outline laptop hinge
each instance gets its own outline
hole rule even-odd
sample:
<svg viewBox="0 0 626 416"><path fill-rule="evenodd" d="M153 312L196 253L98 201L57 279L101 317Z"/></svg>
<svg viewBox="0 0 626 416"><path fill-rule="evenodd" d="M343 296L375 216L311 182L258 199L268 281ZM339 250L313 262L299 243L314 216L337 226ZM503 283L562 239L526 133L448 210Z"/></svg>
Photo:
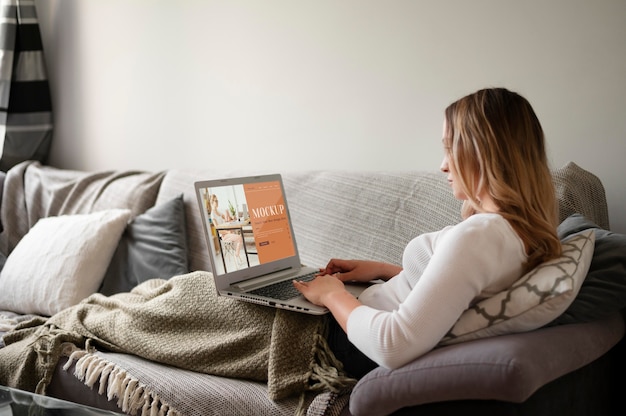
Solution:
<svg viewBox="0 0 626 416"><path fill-rule="evenodd" d="M257 288L265 286L269 284L284 280L288 278L293 275L294 277L298 274L297 271L291 268L288 268L281 271L275 271L270 274L272 275L267 275L251 279L246 281L231 285L232 287L245 292L257 289Z"/></svg>

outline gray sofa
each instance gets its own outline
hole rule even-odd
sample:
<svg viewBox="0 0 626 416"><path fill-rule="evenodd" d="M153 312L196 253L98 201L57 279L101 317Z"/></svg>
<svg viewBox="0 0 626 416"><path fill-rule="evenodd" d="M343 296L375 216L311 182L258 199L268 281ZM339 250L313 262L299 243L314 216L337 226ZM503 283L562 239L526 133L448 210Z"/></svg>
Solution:
<svg viewBox="0 0 626 416"><path fill-rule="evenodd" d="M587 277L568 310L556 319L531 331L481 338L439 347L398 370L375 369L359 381L351 391L306 396L304 400L310 414L375 415L398 414L442 415L493 412L500 415L583 414L587 415L620 414L623 410L617 382L624 368L624 320L621 313L626 303L626 237L610 233L604 188L598 178L571 162L553 172L559 199L562 224L559 230L563 238L585 229L594 229L596 250ZM40 218L118 208L130 208L133 218L112 257L99 290L106 294L127 289L151 277L166 278L192 270L209 270L209 260L193 186L194 180L259 173L246 171L172 170L161 172L77 172L42 166L36 162L24 162L7 173L2 194L0 248L6 258ZM302 261L310 265L323 266L330 257L363 258L399 263L405 244L413 237L460 221L460 203L454 200L442 173L425 171L380 172L308 171L282 173ZM124 368L180 414L219 415L293 414L298 406L298 397L273 402L267 398L265 384L195 373L144 360L140 357L103 351L97 353ZM93 382L88 386L72 373L75 365L63 358L47 390L48 395L120 412L126 406L115 397L107 397L106 387ZM28 317L29 313L4 312L0 332Z"/></svg>

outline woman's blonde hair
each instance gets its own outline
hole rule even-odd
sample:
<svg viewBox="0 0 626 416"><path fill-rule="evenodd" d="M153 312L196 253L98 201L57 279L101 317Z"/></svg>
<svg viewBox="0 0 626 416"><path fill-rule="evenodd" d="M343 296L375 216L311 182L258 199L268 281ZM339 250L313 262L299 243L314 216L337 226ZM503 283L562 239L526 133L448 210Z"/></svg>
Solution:
<svg viewBox="0 0 626 416"><path fill-rule="evenodd" d="M543 130L535 113L528 101L518 94L503 88L491 88L477 91L453 103L445 110L446 128L444 135L445 146L453 163L450 168L455 170L458 183L468 199L464 201L462 213L464 219L483 210L478 195L482 192L487 192L499 208L499 213L509 221L524 243L528 256L527 269L561 254L561 245L556 232L558 221L558 209L553 182L546 155Z"/></svg>

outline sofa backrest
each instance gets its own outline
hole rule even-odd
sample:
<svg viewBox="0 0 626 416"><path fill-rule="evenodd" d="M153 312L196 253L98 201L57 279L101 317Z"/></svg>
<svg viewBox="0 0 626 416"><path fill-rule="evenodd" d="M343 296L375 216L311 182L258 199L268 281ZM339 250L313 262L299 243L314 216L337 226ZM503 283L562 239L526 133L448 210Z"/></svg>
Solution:
<svg viewBox="0 0 626 416"><path fill-rule="evenodd" d="M301 259L306 264L322 267L331 257L375 259L399 264L404 246L416 235L437 230L460 221L460 202L454 199L443 174L437 171L401 171L397 172L363 171L304 171L283 173L284 181ZM52 215L81 213L110 208L131 208L135 216L153 205L168 201L182 193L184 197L190 270L209 270L209 259L193 185L195 181L209 178L259 174L259 171L178 170L156 173L131 171L81 172L53 168L26 162L13 168L7 175L1 212L2 222L7 226L0 236L0 245L3 253L9 253L18 241L39 218ZM553 172L562 221L572 213L580 213L601 227L609 230L608 211L604 187L595 175L571 162Z"/></svg>
<svg viewBox="0 0 626 416"><path fill-rule="evenodd" d="M322 266L332 257L375 259L397 263L407 242L417 234L432 231L460 221L460 203L452 197L444 175L434 172L372 172L304 171L300 172L286 172L282 174L296 239L302 262L307 265ZM167 200L184 191L188 239L190 270L210 270L210 264L199 212L193 186L194 181L211 178L252 174L251 172L236 172L169 170L163 181L156 203Z"/></svg>
<svg viewBox="0 0 626 416"><path fill-rule="evenodd" d="M400 264L403 250L408 241L419 234L437 230L460 221L461 203L453 198L444 174L436 171L365 172L325 171L283 172L286 193L302 262L314 266L323 266L331 257L372 259ZM193 185L195 181L218 177L241 176L260 172L228 171L206 170L170 170L163 179L156 203L167 201L183 192L185 202L190 270L210 270L209 259ZM572 163L553 171L560 208L561 221L574 212L581 213L601 227L608 229L608 212L604 189L598 177Z"/></svg>
<svg viewBox="0 0 626 416"><path fill-rule="evenodd" d="M297 240L303 263L324 266L331 257L369 259L399 264L406 244L417 235L437 230L460 221L460 202L454 199L444 174L436 172L326 172L285 174L284 180Z"/></svg>

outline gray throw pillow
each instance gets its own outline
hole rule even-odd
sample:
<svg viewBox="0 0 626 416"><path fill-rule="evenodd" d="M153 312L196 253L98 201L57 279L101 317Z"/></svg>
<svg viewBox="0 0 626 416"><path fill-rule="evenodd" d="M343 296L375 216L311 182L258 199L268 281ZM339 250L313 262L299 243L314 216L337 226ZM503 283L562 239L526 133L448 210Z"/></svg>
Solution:
<svg viewBox="0 0 626 416"><path fill-rule="evenodd" d="M561 239L586 229L594 229L595 235L595 246L593 256L588 273L575 300L563 314L550 324L553 325L592 321L603 318L626 308L626 235L615 233L601 228L580 214L572 214L561 223L558 228L558 234Z"/></svg>
<svg viewBox="0 0 626 416"><path fill-rule="evenodd" d="M184 203L181 195L167 202L154 206L130 222L122 236L116 251L106 273L99 292L108 296L121 292L128 292L139 283L154 278L162 278L167 279L177 275L188 273L188 266L185 219Z"/></svg>

